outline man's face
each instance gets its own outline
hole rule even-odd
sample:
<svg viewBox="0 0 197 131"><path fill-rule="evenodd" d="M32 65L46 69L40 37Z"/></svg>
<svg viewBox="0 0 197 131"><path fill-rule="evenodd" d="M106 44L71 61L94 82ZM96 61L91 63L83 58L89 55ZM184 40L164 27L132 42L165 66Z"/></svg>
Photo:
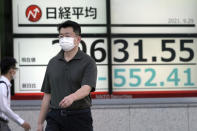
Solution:
<svg viewBox="0 0 197 131"><path fill-rule="evenodd" d="M59 34L59 38L66 37L70 37L74 38L74 43L77 47L80 42L81 40L81 37L75 34L75 32L74 32L72 27L68 27L64 28L61 28Z"/></svg>
<svg viewBox="0 0 197 131"><path fill-rule="evenodd" d="M10 68L9 73L10 74L12 79L16 78L15 77L16 72L18 68L17 69L14 65L14 67Z"/></svg>

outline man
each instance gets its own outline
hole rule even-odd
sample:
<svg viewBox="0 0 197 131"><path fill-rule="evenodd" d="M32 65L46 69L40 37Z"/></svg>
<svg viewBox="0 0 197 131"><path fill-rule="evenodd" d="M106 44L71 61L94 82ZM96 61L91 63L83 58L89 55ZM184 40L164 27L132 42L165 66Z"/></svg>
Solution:
<svg viewBox="0 0 197 131"><path fill-rule="evenodd" d="M59 33L59 42L62 49L58 54L49 61L45 75L41 91L45 93L42 102L41 109L38 121L38 127L37 131L43 131L43 125L45 118L47 122L45 131L93 131L91 111L90 110L91 103L90 92L95 90L97 75L97 70L95 62L92 58L83 52L78 48L81 38L81 30L80 26L75 22L71 21L67 21L59 25L58 29Z"/></svg>
<svg viewBox="0 0 197 131"><path fill-rule="evenodd" d="M31 130L30 129L30 125L26 122L10 109L10 91L11 83L10 81L14 78L16 71L16 61L14 58L10 57L3 58L0 65L1 69L0 86L0 131L11 131L8 125L8 118L12 119L15 122L23 127L25 131Z"/></svg>

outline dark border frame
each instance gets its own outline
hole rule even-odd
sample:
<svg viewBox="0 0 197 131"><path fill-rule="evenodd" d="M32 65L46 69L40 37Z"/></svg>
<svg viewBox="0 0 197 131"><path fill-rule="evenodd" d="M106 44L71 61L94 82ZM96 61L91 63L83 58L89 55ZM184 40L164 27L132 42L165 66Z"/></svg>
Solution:
<svg viewBox="0 0 197 131"><path fill-rule="evenodd" d="M163 26L172 27L184 27L186 26L193 27L196 25L141 25L137 24L131 25L121 25L123 24L113 25L111 23L111 0L106 0L106 16L107 24L97 25L80 25L83 26L106 26L107 30L106 34L82 34L82 37L107 37L107 41L108 61L108 77L109 81L108 88L108 92L99 92L91 93L93 97L97 95L110 95L108 96L115 95L130 95L135 98L140 98L171 97L186 97L197 96L197 91L156 91L148 92L150 91L138 92L131 91L127 92L113 92L112 81L112 60L111 55L112 51L111 48L112 38L143 38L159 38L172 37L170 38L177 37L177 38L184 37L197 37L197 34L144 34L112 34L111 31L111 27L131 27L135 26L146 27L159 27ZM56 34L13 34L12 11L12 0L4 0L5 14L5 18L4 22L6 22L4 32L5 30L5 36L6 44L2 44L2 56L13 56L13 38L48 38L55 37L58 35ZM12 91L13 99L41 99L43 94L41 93L25 93L27 94L18 93L14 95L14 87L12 87ZM37 25L40 26L56 26L54 25ZM25 25L19 25L22 26L27 26Z"/></svg>

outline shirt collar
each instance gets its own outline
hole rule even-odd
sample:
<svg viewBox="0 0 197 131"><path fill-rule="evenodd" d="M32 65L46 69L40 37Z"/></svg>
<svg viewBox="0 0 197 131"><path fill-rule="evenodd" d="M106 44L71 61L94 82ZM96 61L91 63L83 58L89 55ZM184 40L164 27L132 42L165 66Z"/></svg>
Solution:
<svg viewBox="0 0 197 131"><path fill-rule="evenodd" d="M11 87L11 83L10 82L6 77L2 75L0 78L0 80L4 81L5 83L6 81L7 86L10 87Z"/></svg>
<svg viewBox="0 0 197 131"><path fill-rule="evenodd" d="M81 59L82 57L82 52L79 47L77 54L76 52L76 54L73 58L72 60L75 59ZM57 58L61 60L64 60L64 51L62 50L57 54Z"/></svg>

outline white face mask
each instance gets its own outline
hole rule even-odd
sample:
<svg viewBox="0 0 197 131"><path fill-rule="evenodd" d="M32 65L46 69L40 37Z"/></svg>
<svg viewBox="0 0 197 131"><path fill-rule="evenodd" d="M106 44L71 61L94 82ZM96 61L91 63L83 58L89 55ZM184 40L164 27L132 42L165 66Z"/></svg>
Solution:
<svg viewBox="0 0 197 131"><path fill-rule="evenodd" d="M59 43L61 47L64 51L69 51L73 49L75 47L74 42L74 38L70 37L64 37L59 39Z"/></svg>

